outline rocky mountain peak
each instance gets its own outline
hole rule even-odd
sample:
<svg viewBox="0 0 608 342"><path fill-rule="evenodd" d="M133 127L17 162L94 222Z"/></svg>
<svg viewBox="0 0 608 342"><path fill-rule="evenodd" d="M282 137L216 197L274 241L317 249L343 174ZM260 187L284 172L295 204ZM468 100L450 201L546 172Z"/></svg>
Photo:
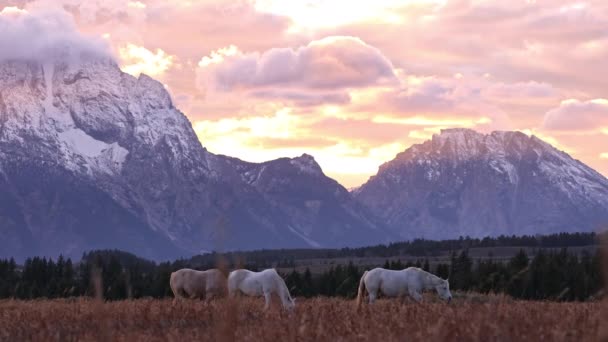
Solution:
<svg viewBox="0 0 608 342"><path fill-rule="evenodd" d="M427 160L450 160L454 162L476 159L490 160L509 157L516 158L521 158L528 153L534 153L538 156L564 153L533 135L529 136L521 132L515 131L494 131L488 134L480 133L470 129L463 128L443 129L439 134L433 134L432 139L423 143L414 145L405 151L398 154L391 166L399 163L406 163L414 161L423 162ZM390 163L385 163L380 170L388 167Z"/></svg>
<svg viewBox="0 0 608 342"><path fill-rule="evenodd" d="M528 136L520 132L495 132L484 134L467 129L449 129L435 135L431 140L413 146L401 153L393 160L382 165L378 173L353 193L362 202L373 209L376 214L386 219L391 227L404 237L414 233L418 236L444 238L448 236L471 235L480 236L502 234L533 234L541 232L592 230L603 222L608 224L608 180L597 172L535 136Z"/></svg>
<svg viewBox="0 0 608 342"><path fill-rule="evenodd" d="M89 174L97 172L106 173L119 173L130 152L143 146L154 146L161 143L169 146L177 159L201 158L200 144L186 117L174 108L170 96L162 84L145 75L136 78L121 71L114 61L106 58L89 58L76 61L7 61L0 63L0 106L3 110L0 138L9 143L40 138L71 170Z"/></svg>
<svg viewBox="0 0 608 342"><path fill-rule="evenodd" d="M310 174L315 175L324 175L321 168L314 158L315 157L305 153L300 156L290 159L290 164L296 167L301 172Z"/></svg>

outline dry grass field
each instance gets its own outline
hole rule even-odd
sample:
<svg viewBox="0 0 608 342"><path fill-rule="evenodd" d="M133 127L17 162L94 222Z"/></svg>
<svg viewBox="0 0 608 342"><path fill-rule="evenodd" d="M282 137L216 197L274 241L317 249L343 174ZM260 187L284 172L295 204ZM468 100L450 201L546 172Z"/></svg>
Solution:
<svg viewBox="0 0 608 342"><path fill-rule="evenodd" d="M274 341L546 341L600 341L607 322L602 320L601 302L579 303L525 302L511 300L501 297L454 299L451 304L430 301L420 305L410 302L381 300L372 306L365 305L357 312L353 301L324 298L298 300L296 310L290 313L283 311L276 305L266 312L262 310L263 299L218 300L207 303L202 301L140 300L101 303L97 301L80 299L70 300L0 301L0 341Z"/></svg>

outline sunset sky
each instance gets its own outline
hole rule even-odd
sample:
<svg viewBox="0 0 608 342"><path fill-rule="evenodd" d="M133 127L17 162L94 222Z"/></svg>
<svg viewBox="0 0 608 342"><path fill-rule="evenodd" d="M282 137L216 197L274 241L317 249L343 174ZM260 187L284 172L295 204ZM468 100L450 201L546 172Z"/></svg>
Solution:
<svg viewBox="0 0 608 342"><path fill-rule="evenodd" d="M13 39L29 24L42 38L49 34L75 34L108 47L124 71L136 76L143 72L165 83L177 107L189 117L203 145L210 151L256 162L308 153L314 156L326 173L348 187L358 186L378 171L378 166L413 144L423 142L444 127L468 127L484 132L495 130L519 130L540 137L608 176L608 1L524 0L383 0L365 1L315 0L201 1L154 0L144 1L90 0L0 1L0 39ZM14 29L17 16L22 29Z"/></svg>

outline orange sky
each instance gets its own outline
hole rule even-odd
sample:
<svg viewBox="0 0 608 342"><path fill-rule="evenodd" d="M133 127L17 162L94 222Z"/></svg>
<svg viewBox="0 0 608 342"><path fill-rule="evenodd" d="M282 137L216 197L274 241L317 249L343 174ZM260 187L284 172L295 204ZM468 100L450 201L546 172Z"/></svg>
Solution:
<svg viewBox="0 0 608 342"><path fill-rule="evenodd" d="M413 144L422 142L444 127L468 127L485 132L493 130L519 130L539 136L608 176L608 33L608 2L604 0L579 1L549 0L465 0L285 1L281 0L237 1L200 0L98 1L70 0L0 1L0 10L9 5L32 12L51 9L67 12L79 32L106 41L124 71L136 75L143 72L164 82L178 107L189 117L203 145L213 152L255 161L312 153L325 172L348 187L357 186L376 173L378 166ZM15 10L4 9L2 16L14 15Z"/></svg>

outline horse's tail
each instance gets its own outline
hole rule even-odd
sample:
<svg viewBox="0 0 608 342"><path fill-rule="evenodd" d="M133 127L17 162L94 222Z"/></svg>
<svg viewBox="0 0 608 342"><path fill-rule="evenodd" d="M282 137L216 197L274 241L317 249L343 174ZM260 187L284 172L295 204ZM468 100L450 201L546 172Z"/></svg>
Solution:
<svg viewBox="0 0 608 342"><path fill-rule="evenodd" d="M281 300L284 307L287 308L293 308L293 305L295 305L295 301L294 300L291 296L290 292L284 280L275 270L275 274L276 274L275 280L278 292L277 294L278 294Z"/></svg>
<svg viewBox="0 0 608 342"><path fill-rule="evenodd" d="M359 308L361 304L364 295L365 287L365 278L368 272L369 271L365 271L362 276L358 287L357 300L357 308Z"/></svg>

